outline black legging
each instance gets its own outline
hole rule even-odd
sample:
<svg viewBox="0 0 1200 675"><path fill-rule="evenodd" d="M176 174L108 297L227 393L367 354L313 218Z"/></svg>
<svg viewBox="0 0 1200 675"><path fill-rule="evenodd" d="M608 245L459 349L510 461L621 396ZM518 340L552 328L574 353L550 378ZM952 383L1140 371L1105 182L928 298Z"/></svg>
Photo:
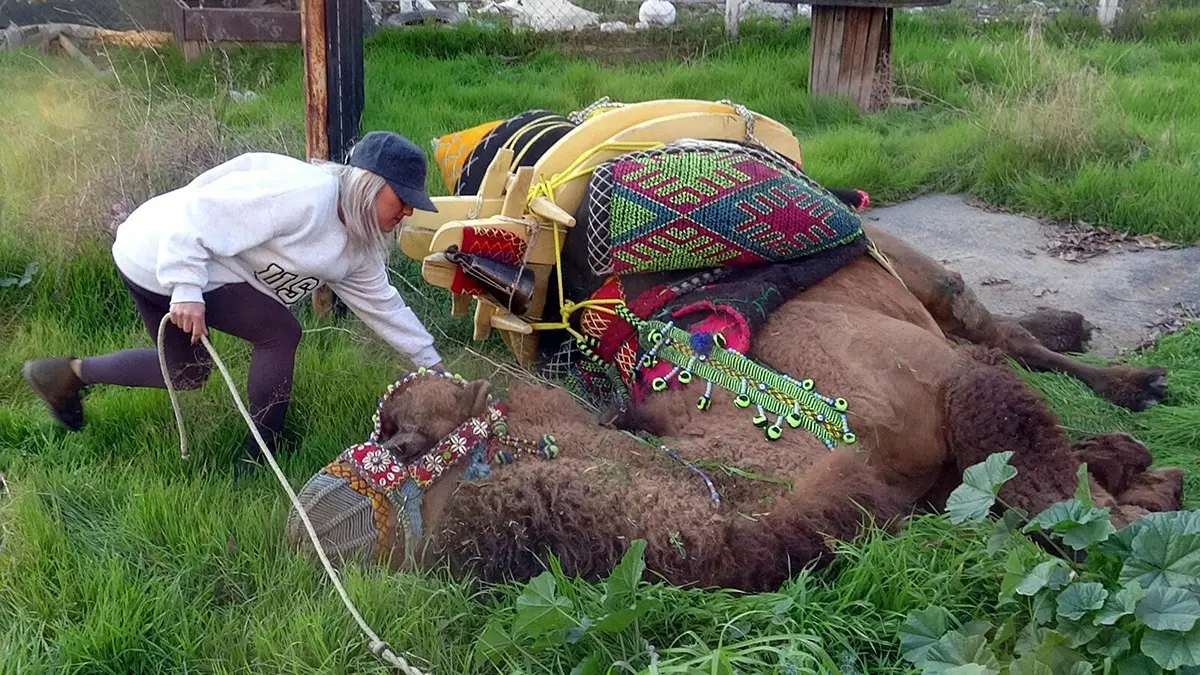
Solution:
<svg viewBox="0 0 1200 675"><path fill-rule="evenodd" d="M245 339L253 345L248 377L249 411L267 442L273 444L283 428L291 391L295 354L302 335L301 325L285 306L246 283L226 285L205 294L205 322L208 327ZM165 388L156 348L126 350L81 359L81 375L85 384L110 384L140 387ZM204 384L212 368L211 360L202 343L190 344L191 336L170 323L164 334L164 350L173 385L179 389L196 389ZM169 310L170 298L149 291L121 276L148 331L156 346L161 319Z"/></svg>

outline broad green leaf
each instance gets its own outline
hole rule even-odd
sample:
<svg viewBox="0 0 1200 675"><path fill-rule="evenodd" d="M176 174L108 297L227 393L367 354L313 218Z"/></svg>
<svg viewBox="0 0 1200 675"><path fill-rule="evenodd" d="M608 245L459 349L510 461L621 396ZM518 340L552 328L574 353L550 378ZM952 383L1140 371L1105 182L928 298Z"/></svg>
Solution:
<svg viewBox="0 0 1200 675"><path fill-rule="evenodd" d="M1046 625L1053 621L1056 609L1055 597L1049 592L1040 592L1033 597L1031 611L1033 618L1037 625Z"/></svg>
<svg viewBox="0 0 1200 675"><path fill-rule="evenodd" d="M1083 656L1069 647L1070 637L1057 631L1043 631L1041 640L1034 648L1025 650L1019 660L1027 672L1046 673L1036 666L1040 664L1048 668L1051 675L1075 675L1079 673L1090 673L1090 667Z"/></svg>
<svg viewBox="0 0 1200 675"><path fill-rule="evenodd" d="M1191 631L1183 632L1147 629L1141 639L1141 651L1152 659L1165 670L1174 670L1184 666L1200 666L1200 627L1194 627Z"/></svg>
<svg viewBox="0 0 1200 675"><path fill-rule="evenodd" d="M992 639L993 644L1000 644L1017 635L1017 617L1011 614L997 630Z"/></svg>
<svg viewBox="0 0 1200 675"><path fill-rule="evenodd" d="M1028 596L1032 596L1044 588L1058 589L1070 581L1069 569L1064 561L1056 558L1040 563L1031 570L1014 589L1017 594Z"/></svg>
<svg viewBox="0 0 1200 675"><path fill-rule="evenodd" d="M593 622L590 618L585 616L580 622L579 625L567 627L565 633L565 641L569 644L575 644L585 637L593 626Z"/></svg>
<svg viewBox="0 0 1200 675"><path fill-rule="evenodd" d="M944 675L999 675L1000 671L996 669L991 668L978 664L973 663L953 667L940 672Z"/></svg>
<svg viewBox="0 0 1200 675"><path fill-rule="evenodd" d="M1126 654L1131 647L1130 635L1126 631L1110 627L1105 627L1100 632L1087 646L1087 651L1092 654L1100 655L1114 660Z"/></svg>
<svg viewBox="0 0 1200 675"><path fill-rule="evenodd" d="M1106 509L1098 509L1105 512L1105 517L1068 529L1061 534L1063 543L1075 550L1083 550L1106 539L1114 533L1116 529L1108 518Z"/></svg>
<svg viewBox="0 0 1200 675"><path fill-rule="evenodd" d="M953 524L960 524L969 520L978 520L988 515L1003 484L1017 475L1017 470L1007 463L1013 452L1009 452L991 454L982 462L967 468L963 474L963 481L949 496L946 503L946 509Z"/></svg>
<svg viewBox="0 0 1200 675"><path fill-rule="evenodd" d="M1065 501L1054 504L1036 516L1024 529L1026 533L1042 530L1052 531L1060 535L1065 544L1076 550L1081 550L1106 540L1116 531L1110 521L1109 509L1090 507L1075 498Z"/></svg>
<svg viewBox="0 0 1200 675"><path fill-rule="evenodd" d="M573 668L570 672L570 675L602 675L604 671L600 664L599 658L594 654L587 657Z"/></svg>
<svg viewBox="0 0 1200 675"><path fill-rule="evenodd" d="M1160 675L1163 671L1155 662L1146 656L1141 654L1132 654L1118 661L1114 665L1114 669L1115 675Z"/></svg>
<svg viewBox="0 0 1200 675"><path fill-rule="evenodd" d="M647 543L644 539L638 539L633 541L619 563L614 568L607 581L603 606L605 610L613 611L632 607L637 590L645 570L644 553Z"/></svg>
<svg viewBox="0 0 1200 675"><path fill-rule="evenodd" d="M517 615L513 625L514 634L536 637L550 631L565 627L574 623L570 614L574 607L572 602L567 598L557 596L555 577L552 572L546 571L530 581L516 601Z"/></svg>
<svg viewBox="0 0 1200 675"><path fill-rule="evenodd" d="M1034 654L1030 653L1023 656L1013 661L1009 667L1008 675L1054 675L1053 671L1050 666L1038 660Z"/></svg>
<svg viewBox="0 0 1200 675"><path fill-rule="evenodd" d="M1031 622L1025 626L1019 635L1014 647L1016 653L1022 655L1034 652L1050 632L1048 628L1040 626L1035 622Z"/></svg>
<svg viewBox="0 0 1200 675"><path fill-rule="evenodd" d="M473 651L474 661L477 666L488 660L499 653L505 651L514 645L511 635L506 632L499 621L493 620L488 622L484 630L476 640Z"/></svg>
<svg viewBox="0 0 1200 675"><path fill-rule="evenodd" d="M924 663L924 672L929 674L945 672L953 667L973 664L999 670L1000 665L988 647L986 638L982 636L964 636L960 633L952 630L942 637L928 650Z"/></svg>
<svg viewBox="0 0 1200 675"><path fill-rule="evenodd" d="M651 599L642 599L632 608L620 609L606 615L597 621L593 627L595 631L614 633L623 631L631 625L634 621L643 616L658 602Z"/></svg>
<svg viewBox="0 0 1200 675"><path fill-rule="evenodd" d="M1200 515L1195 512L1175 512L1171 514L1157 513L1140 518L1128 527L1136 530L1130 542L1130 551L1120 575L1122 585L1133 580L1144 588L1163 586L1188 588L1200 585Z"/></svg>
<svg viewBox="0 0 1200 675"><path fill-rule="evenodd" d="M899 630L903 657L915 665L920 665L925 659L929 649L945 635L952 622L952 616L941 606L932 606L925 609L910 612L904 624Z"/></svg>
<svg viewBox="0 0 1200 675"><path fill-rule="evenodd" d="M1094 624L1109 626L1113 625L1122 617L1133 613L1138 603L1144 596L1144 589L1135 583L1129 583L1116 592L1109 595L1103 608L1099 611L1094 619Z"/></svg>
<svg viewBox="0 0 1200 675"><path fill-rule="evenodd" d="M963 635L968 637L974 635L986 636L993 626L991 622L981 619L977 619L962 625L958 630Z"/></svg>
<svg viewBox="0 0 1200 675"><path fill-rule="evenodd" d="M1002 551L1013 535L1019 531L1021 523L1026 516L1026 512L1018 508L1006 510L1002 517L996 521L993 531L989 537L986 548L989 555L994 556Z"/></svg>
<svg viewBox="0 0 1200 675"><path fill-rule="evenodd" d="M773 605L772 610L772 624L777 625L781 625L790 620L789 613L794 605L794 601L789 597L785 597Z"/></svg>
<svg viewBox="0 0 1200 675"><path fill-rule="evenodd" d="M1087 612L1100 609L1103 605L1108 595L1102 584L1094 582L1081 582L1069 584L1057 597L1057 616L1077 621L1081 619Z"/></svg>
<svg viewBox="0 0 1200 675"><path fill-rule="evenodd" d="M1200 602L1193 591L1179 588L1156 586L1147 590L1143 599L1137 604L1135 615L1150 628L1156 630L1185 632L1191 630L1200 617Z"/></svg>
<svg viewBox="0 0 1200 675"><path fill-rule="evenodd" d="M1016 588L1024 579L1028 572L1023 558L1017 549L1009 552L1005 565L1005 575L1002 580L998 602L1001 606L1009 602L1015 601L1013 595Z"/></svg>
<svg viewBox="0 0 1200 675"><path fill-rule="evenodd" d="M1055 631L1061 634L1068 639L1066 646L1072 649L1076 649L1085 645L1095 638L1100 632L1101 628L1088 622L1082 622L1064 618L1060 618L1055 627Z"/></svg>

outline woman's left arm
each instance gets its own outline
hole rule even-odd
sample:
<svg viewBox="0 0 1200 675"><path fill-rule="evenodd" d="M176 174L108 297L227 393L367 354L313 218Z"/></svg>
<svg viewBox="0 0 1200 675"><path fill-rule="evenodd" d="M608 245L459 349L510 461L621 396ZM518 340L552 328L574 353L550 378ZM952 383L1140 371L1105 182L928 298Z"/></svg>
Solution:
<svg viewBox="0 0 1200 675"><path fill-rule="evenodd" d="M381 262L373 265L365 265L353 271L337 283L330 282L329 286L361 320L397 350L408 357L416 366L428 368L441 365L441 358L434 345L434 339L411 309L407 306L394 286L388 282L385 265Z"/></svg>

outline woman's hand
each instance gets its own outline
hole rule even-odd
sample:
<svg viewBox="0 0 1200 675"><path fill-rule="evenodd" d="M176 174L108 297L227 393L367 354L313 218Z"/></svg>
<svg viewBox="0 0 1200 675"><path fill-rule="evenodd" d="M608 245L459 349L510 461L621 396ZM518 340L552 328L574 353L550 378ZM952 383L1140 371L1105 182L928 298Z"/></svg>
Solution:
<svg viewBox="0 0 1200 675"><path fill-rule="evenodd" d="M200 302L183 302L170 305L170 315L172 323L184 332L191 334L191 343L194 344L199 341L201 335L207 336L208 332L205 323L205 304Z"/></svg>

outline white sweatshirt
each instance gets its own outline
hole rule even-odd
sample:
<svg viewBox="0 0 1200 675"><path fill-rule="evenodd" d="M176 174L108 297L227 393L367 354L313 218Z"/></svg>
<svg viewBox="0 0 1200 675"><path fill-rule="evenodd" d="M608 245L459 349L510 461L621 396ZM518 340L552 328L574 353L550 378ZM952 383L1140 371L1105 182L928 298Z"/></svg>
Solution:
<svg viewBox="0 0 1200 675"><path fill-rule="evenodd" d="M182 188L154 197L140 206L120 225L112 251L117 266L130 280L152 292L171 297L172 302L204 302L203 294L225 284L246 282L290 308L308 295L324 281L362 321L418 366L428 367L440 361L432 337L387 279L384 260L371 260L348 249L348 238L337 211L339 185L336 177L322 168L289 156L267 153L247 153L212 168Z"/></svg>

